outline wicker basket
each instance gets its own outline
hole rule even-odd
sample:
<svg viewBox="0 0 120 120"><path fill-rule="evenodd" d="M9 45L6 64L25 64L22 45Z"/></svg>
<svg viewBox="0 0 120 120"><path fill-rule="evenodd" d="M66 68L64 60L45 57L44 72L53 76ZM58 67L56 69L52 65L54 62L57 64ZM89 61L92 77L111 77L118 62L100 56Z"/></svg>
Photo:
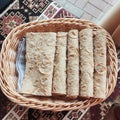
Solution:
<svg viewBox="0 0 120 120"><path fill-rule="evenodd" d="M80 30L87 27L91 27L93 29L94 33L98 29L104 29L100 27L89 21L71 18L58 18L60 19L44 20L31 22L24 24L21 25L12 30L8 36L6 38L3 44L0 56L0 72L1 88L4 94L12 101L20 105L33 108L44 110L51 110L56 111L69 110L80 109L90 107L100 103L104 100L103 99L89 98L90 99L81 100L79 99L70 101L58 100L54 98L32 97L27 97L20 95L22 94L17 93L17 78L18 78L15 66L18 44L19 44L19 40L24 36L26 32L31 32L29 31L36 32L44 32L51 31L55 32L60 31L68 31L71 29L76 29ZM106 99L113 92L116 84L117 76L117 60L116 49L113 41L110 35L107 32L106 36L107 40L107 82Z"/></svg>

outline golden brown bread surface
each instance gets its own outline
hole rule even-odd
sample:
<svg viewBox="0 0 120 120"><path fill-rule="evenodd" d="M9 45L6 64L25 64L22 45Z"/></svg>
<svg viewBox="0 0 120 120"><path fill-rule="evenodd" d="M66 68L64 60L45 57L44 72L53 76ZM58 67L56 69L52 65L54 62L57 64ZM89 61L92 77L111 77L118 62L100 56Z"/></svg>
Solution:
<svg viewBox="0 0 120 120"><path fill-rule="evenodd" d="M93 97L93 76L94 68L93 53L93 33L92 29L88 28L84 29L79 32L80 50L80 73L81 71L80 76L80 96L85 97Z"/></svg>
<svg viewBox="0 0 120 120"><path fill-rule="evenodd" d="M51 32L47 33L33 33L31 32L26 34L26 65L25 76L22 85L22 89L21 93L31 94L34 95L47 96L51 96L52 84L52 78L53 70L54 58L56 42L56 33Z"/></svg>
<svg viewBox="0 0 120 120"><path fill-rule="evenodd" d="M68 44L67 49L68 47L67 62L67 95L68 97L77 98L75 97L79 96L79 50L78 35L78 30L74 29L72 31L71 29L68 33Z"/></svg>
<svg viewBox="0 0 120 120"><path fill-rule="evenodd" d="M77 98L78 96L87 98L91 97L100 98L105 98L106 86L106 49L107 51L106 44L106 38L105 31L103 30L97 30L95 33L95 37L93 37L93 30L90 28L86 28L80 31L76 29L69 30L68 32L56 32L58 33L50 32L37 32L35 33L31 32L26 34L26 67L25 76L22 85L22 89L21 93L24 93L29 95L48 96L52 96L52 94L57 95L63 95L72 98Z"/></svg>
<svg viewBox="0 0 120 120"><path fill-rule="evenodd" d="M96 31L96 34L94 38L94 63L95 67L94 78L94 97L97 98L105 98L106 88L106 81L107 83L106 78L107 71L106 62L106 44L107 40L105 34L106 34L105 30L98 30L100 31Z"/></svg>
<svg viewBox="0 0 120 120"><path fill-rule="evenodd" d="M58 32L57 35L56 50L55 57L55 61L54 65L55 64L54 68L53 81L52 93L54 94L61 95L66 95L66 54L67 38L67 32Z"/></svg>

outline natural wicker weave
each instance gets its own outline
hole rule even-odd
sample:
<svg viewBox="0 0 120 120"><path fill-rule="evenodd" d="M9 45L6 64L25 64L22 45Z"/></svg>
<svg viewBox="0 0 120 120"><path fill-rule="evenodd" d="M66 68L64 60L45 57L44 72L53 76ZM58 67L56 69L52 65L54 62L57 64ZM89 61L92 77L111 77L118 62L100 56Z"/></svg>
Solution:
<svg viewBox="0 0 120 120"><path fill-rule="evenodd" d="M6 38L3 44L0 56L0 72L1 88L4 94L12 101L20 105L43 110L51 110L55 111L70 110L86 108L98 104L103 101L103 99L99 99L91 98L83 100L81 99L74 100L68 101L62 100L58 100L54 98L33 97L29 97L21 96L23 95L17 93L17 74L15 66L17 51L19 40L24 36L26 32L30 32L30 31L34 32L53 31L55 32L60 31L68 31L71 29L75 29L73 28L80 30L87 27L91 27L94 31L94 35L97 29L104 29L89 21L77 19L69 18L58 18L60 19L44 20L31 22L24 24L21 25L12 30L8 36ZM108 33L106 34L107 40L107 82L106 99L113 92L116 84L117 74L117 60L116 49L113 41L110 35Z"/></svg>

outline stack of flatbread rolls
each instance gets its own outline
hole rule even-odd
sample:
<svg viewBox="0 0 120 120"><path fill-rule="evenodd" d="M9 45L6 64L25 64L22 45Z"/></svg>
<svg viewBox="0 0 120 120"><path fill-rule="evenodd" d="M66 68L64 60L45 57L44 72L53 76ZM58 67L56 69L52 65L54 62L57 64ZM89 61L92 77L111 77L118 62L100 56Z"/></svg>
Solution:
<svg viewBox="0 0 120 120"><path fill-rule="evenodd" d="M90 28L86 28L79 31L76 29L69 30L68 32L30 32L26 33L26 56L25 54L26 60L26 67L24 79L22 83L22 89L20 93L29 95L46 96L65 96L68 98L74 98L83 97L87 98L91 97L98 98L105 98L106 90L106 76L107 72L106 59L106 53L107 49L106 44L107 39L106 38L106 31L102 29L100 29L96 31L94 31Z"/></svg>

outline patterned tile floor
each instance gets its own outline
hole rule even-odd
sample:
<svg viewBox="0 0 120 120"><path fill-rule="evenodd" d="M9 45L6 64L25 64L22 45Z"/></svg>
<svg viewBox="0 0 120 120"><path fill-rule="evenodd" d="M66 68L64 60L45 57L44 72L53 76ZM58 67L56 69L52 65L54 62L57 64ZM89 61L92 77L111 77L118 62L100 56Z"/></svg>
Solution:
<svg viewBox="0 0 120 120"><path fill-rule="evenodd" d="M53 0L56 1L67 10L79 18L81 18L91 20L97 23L105 14L108 10L114 6L119 0Z"/></svg>

